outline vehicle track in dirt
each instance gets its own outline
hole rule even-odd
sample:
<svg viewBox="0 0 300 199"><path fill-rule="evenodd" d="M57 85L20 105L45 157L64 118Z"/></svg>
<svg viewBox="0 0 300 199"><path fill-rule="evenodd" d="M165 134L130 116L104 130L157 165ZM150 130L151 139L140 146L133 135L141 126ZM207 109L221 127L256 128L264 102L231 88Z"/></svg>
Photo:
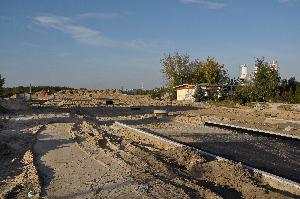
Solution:
<svg viewBox="0 0 300 199"><path fill-rule="evenodd" d="M76 141L71 136L69 132L74 125L71 123L53 123L45 126L45 129L38 134L36 143L34 149L36 156L38 168L42 186L42 196L46 198L95 198L104 197L109 195L115 198L122 198L126 196L134 199L137 195L132 187L133 182L127 174L127 172L119 166L116 162L109 160L104 156L98 156L98 160L78 146ZM109 161L109 166L107 166Z"/></svg>

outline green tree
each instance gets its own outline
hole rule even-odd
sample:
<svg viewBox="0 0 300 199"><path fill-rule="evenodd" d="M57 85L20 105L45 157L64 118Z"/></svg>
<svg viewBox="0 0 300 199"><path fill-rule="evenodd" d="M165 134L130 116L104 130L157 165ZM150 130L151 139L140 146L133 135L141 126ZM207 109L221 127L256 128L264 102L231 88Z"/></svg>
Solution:
<svg viewBox="0 0 300 199"><path fill-rule="evenodd" d="M5 82L5 78L2 78L1 73L0 76L0 96L4 95L3 94L3 87Z"/></svg>
<svg viewBox="0 0 300 199"><path fill-rule="evenodd" d="M205 96L205 90L204 90L200 87L196 87L196 89L193 97L194 97L196 101L204 101L208 98Z"/></svg>
<svg viewBox="0 0 300 199"><path fill-rule="evenodd" d="M285 79L281 80L281 82L279 86L279 99L284 101L288 101L290 103L298 103L299 101L299 94L297 94L297 82L294 76L289 79Z"/></svg>
<svg viewBox="0 0 300 199"><path fill-rule="evenodd" d="M193 84L207 83L212 84L217 84L221 85L226 83L229 79L227 72L224 67L224 65L220 64L216 61L214 57L208 57L205 61L201 61L197 59L191 62L191 67L192 73L191 75Z"/></svg>
<svg viewBox="0 0 300 199"><path fill-rule="evenodd" d="M297 82L296 80L296 86L295 95L296 103L300 103L300 82Z"/></svg>
<svg viewBox="0 0 300 199"><path fill-rule="evenodd" d="M190 58L188 54L178 54L180 53L176 51L174 55L170 54L161 59L162 68L162 72L164 76L167 86L168 90L173 94L172 97L174 97L174 91L173 87L181 84L188 83L192 83L192 76L191 78L192 73L190 63Z"/></svg>
<svg viewBox="0 0 300 199"><path fill-rule="evenodd" d="M221 85L226 83L229 79L227 72L224 67L224 65L220 64L216 61L214 57L208 57L204 63L203 64L204 76L204 80L206 83L213 84L217 84Z"/></svg>
<svg viewBox="0 0 300 199"><path fill-rule="evenodd" d="M296 86L297 88L296 81L295 77L291 77L288 81L288 88L289 92L293 95L295 95L296 91Z"/></svg>
<svg viewBox="0 0 300 199"><path fill-rule="evenodd" d="M280 83L279 90L279 99L285 101L288 99L289 92L289 88L287 79L282 79Z"/></svg>
<svg viewBox="0 0 300 199"><path fill-rule="evenodd" d="M192 73L191 77L192 79L192 83L195 84L206 83L206 79L204 71L204 64L205 64L204 62L199 60L200 59L197 59L193 61L190 64L191 70L192 68Z"/></svg>
<svg viewBox="0 0 300 199"><path fill-rule="evenodd" d="M23 86L19 86L14 88L14 92L18 94L21 93L25 93L27 89Z"/></svg>
<svg viewBox="0 0 300 199"><path fill-rule="evenodd" d="M251 101L251 97L250 99L251 93L251 87L247 85L242 87L241 86L240 90L236 91L234 95L233 96L233 100L240 103L240 104L244 104Z"/></svg>
<svg viewBox="0 0 300 199"><path fill-rule="evenodd" d="M180 54L177 52L173 55L170 54L161 59L162 68L162 72L166 81L166 85L173 98L175 97L175 90L172 88L181 84L196 84L205 83L222 85L228 82L229 78L226 69L225 71L224 65L220 64L216 61L214 57L209 57L204 61L197 59L191 62L190 63L190 58L188 54Z"/></svg>
<svg viewBox="0 0 300 199"><path fill-rule="evenodd" d="M252 96L251 96L254 101L267 101L271 99L275 98L276 95L279 89L280 75L279 77L278 71L275 70L271 68L264 58L257 58L255 62L255 66L257 69L256 74L255 72L253 81L252 90Z"/></svg>

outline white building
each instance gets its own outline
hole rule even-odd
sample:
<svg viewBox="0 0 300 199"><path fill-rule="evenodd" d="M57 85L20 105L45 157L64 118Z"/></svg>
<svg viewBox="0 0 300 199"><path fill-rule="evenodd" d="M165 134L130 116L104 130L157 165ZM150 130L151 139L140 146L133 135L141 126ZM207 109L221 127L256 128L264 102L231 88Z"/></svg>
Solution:
<svg viewBox="0 0 300 199"><path fill-rule="evenodd" d="M27 93L22 93L20 94L16 94L16 100L24 101L28 101L31 100L31 94Z"/></svg>
<svg viewBox="0 0 300 199"><path fill-rule="evenodd" d="M194 95L196 90L196 86L194 85L187 84L184 84L174 87L176 89L177 95L177 100L180 101L195 101Z"/></svg>
<svg viewBox="0 0 300 199"><path fill-rule="evenodd" d="M241 65L240 72L240 79L244 84L245 82L248 78L248 69L246 64L242 64L244 65Z"/></svg>
<svg viewBox="0 0 300 199"><path fill-rule="evenodd" d="M221 87L218 85L210 85L207 83L201 83L197 85L184 84L174 87L176 89L177 95L177 100L180 101L196 101L195 94L198 89L201 89L203 92L204 97L214 96L218 98L222 97L221 92Z"/></svg>
<svg viewBox="0 0 300 199"><path fill-rule="evenodd" d="M278 62L274 60L271 62L269 62L269 67L274 70L277 71L279 70L278 63ZM255 65L254 68L254 74L256 74L258 69Z"/></svg>
<svg viewBox="0 0 300 199"><path fill-rule="evenodd" d="M278 71L278 62L274 60L273 59L272 63L269 64L271 69L276 70L274 71Z"/></svg>

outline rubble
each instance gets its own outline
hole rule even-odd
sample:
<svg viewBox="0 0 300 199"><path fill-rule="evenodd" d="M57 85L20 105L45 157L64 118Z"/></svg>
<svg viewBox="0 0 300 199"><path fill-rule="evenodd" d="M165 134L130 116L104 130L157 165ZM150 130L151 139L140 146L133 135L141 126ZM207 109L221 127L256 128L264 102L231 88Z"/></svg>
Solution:
<svg viewBox="0 0 300 199"><path fill-rule="evenodd" d="M291 126L287 126L284 130L290 132L288 131L293 131L298 129L296 128Z"/></svg>

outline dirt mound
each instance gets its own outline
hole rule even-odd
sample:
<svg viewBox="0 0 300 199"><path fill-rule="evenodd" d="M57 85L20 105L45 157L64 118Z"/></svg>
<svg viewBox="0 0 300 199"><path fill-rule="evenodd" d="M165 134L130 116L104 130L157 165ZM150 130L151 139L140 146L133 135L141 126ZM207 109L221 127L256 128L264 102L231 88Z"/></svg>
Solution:
<svg viewBox="0 0 300 199"><path fill-rule="evenodd" d="M41 192L39 177L36 169L33 163L33 155L31 151L26 151L23 157L21 162L23 166L21 174L20 174L13 179L13 180L6 184L6 186L2 187L2 197L5 198L28 198L30 197L27 196L33 195L30 198L38 198Z"/></svg>
<svg viewBox="0 0 300 199"><path fill-rule="evenodd" d="M144 105L145 106L151 105L155 106L162 105L166 105L170 102L162 100L163 101L153 99L149 96L145 95L128 95L116 90L85 90L78 89L74 90L65 90L55 93L55 96L60 99L59 106L70 107L89 107L102 106L105 100L110 99L112 100L114 105L123 106L127 106L131 105L140 106Z"/></svg>
<svg viewBox="0 0 300 199"><path fill-rule="evenodd" d="M33 98L41 100L48 100L49 98L49 96L47 92L42 90L43 91L39 91L33 94Z"/></svg>
<svg viewBox="0 0 300 199"><path fill-rule="evenodd" d="M77 151L83 151L82 158L67 152L65 157L70 162L76 158L81 163L91 170L96 170L102 175L85 175L85 169L73 163L62 165L75 166L69 176L65 175L65 182L79 179L78 171L84 177L85 187L97 198L120 196L118 192L122 190L123 197L136 196L136 198L295 198L299 196L298 192L279 190L268 181L264 180L260 175L254 174L236 162L219 161L201 154L197 151L189 147L178 147L161 140L115 126L109 126L115 121L122 121L140 128L151 126L150 130L166 129L173 133L172 122L178 124L181 130L187 123L198 129L205 120L221 121L236 124L242 124L258 128L262 126L267 129L272 129L276 127L263 122L268 117L288 120L299 120L299 113L288 111L253 110L249 108L241 107L230 108L204 104L189 104L174 102L154 100L147 96L133 96L114 91L80 90L69 90L55 93L56 100L49 100L51 108L32 110L9 120L10 125L6 125L0 133L0 198L18 198L27 197L29 190L37 198L40 192L39 182L31 151L31 146L35 139L34 135L40 124L46 125L48 135L56 145L58 153L53 158L61 158L60 150L67 150L66 145L61 144L60 136L67 138L61 143L69 143ZM156 109L166 109L170 112L168 117L157 119L152 112ZM48 99L49 97L46 92L38 92L35 97L39 99ZM105 105L101 103L106 99L113 99L114 105ZM60 170L62 164L58 161L53 171ZM6 101L10 108L20 106L12 102ZM45 149L45 154L51 154L52 150L43 148L45 145L41 144L41 148ZM131 105L141 107L140 110L130 110ZM62 181L58 178L53 178L54 184L58 184ZM63 185L59 185L57 190L63 191ZM94 165L84 164L87 159ZM80 187L80 183L72 183ZM66 115L60 115L65 110ZM52 137L56 132L58 137ZM67 123L68 129L63 128ZM1 103L2 107L9 110ZM52 141L47 139L42 142ZM39 114L33 112L38 110ZM66 193L71 195L76 193ZM283 185L279 183L278 187Z"/></svg>
<svg viewBox="0 0 300 199"><path fill-rule="evenodd" d="M288 192L271 188L269 184L262 182L260 175L255 175L250 172L241 165L233 162L219 161L209 157L203 156L193 149L188 147L178 147L156 139L128 130L116 125L111 129L103 130L99 130L97 126L85 121L73 128L72 133L76 138L81 147L90 146L94 146L94 150L98 150L103 152L109 157L130 169L131 175L145 190L147 196L162 198L178 197L185 198L277 198L292 198L296 196Z"/></svg>
<svg viewBox="0 0 300 199"><path fill-rule="evenodd" d="M27 198L29 191L34 197L32 198L39 198L40 190L39 178L34 163L33 156L31 150L33 135L38 131L39 127L35 127L29 129L23 126L11 125L9 120L0 132L0 194L0 198Z"/></svg>

